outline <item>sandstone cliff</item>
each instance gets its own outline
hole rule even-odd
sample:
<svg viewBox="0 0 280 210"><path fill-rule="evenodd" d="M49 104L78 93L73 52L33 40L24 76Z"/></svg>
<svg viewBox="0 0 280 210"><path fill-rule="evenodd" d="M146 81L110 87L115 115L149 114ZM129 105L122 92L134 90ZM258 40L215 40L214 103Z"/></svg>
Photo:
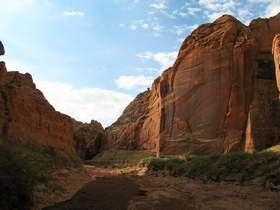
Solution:
<svg viewBox="0 0 280 210"><path fill-rule="evenodd" d="M219 153L237 151L249 151L260 150L280 142L279 135L280 128L279 105L272 54L271 53L272 40L275 34L280 32L280 13L278 15L269 19L256 19L247 27L232 16L226 15L209 24L202 25L192 32L182 45L177 58L173 66L165 71L161 76L155 80L151 91L143 103L147 109L142 115L136 114L137 118L135 122L123 124L115 123L107 131L114 130L114 138L108 134L110 147L135 149L144 148L155 149L159 153L164 155L173 154L198 154ZM128 106L132 115L138 111L140 106ZM129 114L125 111L123 115L129 118ZM137 96L132 104L140 100ZM132 141L134 146L130 147Z"/></svg>
<svg viewBox="0 0 280 210"><path fill-rule="evenodd" d="M15 139L27 143L32 143L44 145L49 145L59 149L69 154L75 154L73 138L73 130L72 119L68 116L55 111L55 110L44 97L41 91L38 90L33 82L31 75L27 73L25 75L18 72L7 72L3 61L0 65L0 135L2 138Z"/></svg>
<svg viewBox="0 0 280 210"><path fill-rule="evenodd" d="M108 137L108 143L111 148L128 149L151 149L155 147L155 142L150 140L150 138L146 136L143 132L143 124L145 121L145 117L150 109L149 107L150 101L152 97L151 93L152 91L148 90L139 94L135 99L135 100L130 103L124 111L120 118L113 124L110 127L106 128L106 133Z"/></svg>
<svg viewBox="0 0 280 210"><path fill-rule="evenodd" d="M74 131L74 139L76 150L79 155L82 159L87 160L91 159L103 149L104 144L106 140L105 131L100 123L96 121L92 120L91 123L84 123L77 121L73 119Z"/></svg>

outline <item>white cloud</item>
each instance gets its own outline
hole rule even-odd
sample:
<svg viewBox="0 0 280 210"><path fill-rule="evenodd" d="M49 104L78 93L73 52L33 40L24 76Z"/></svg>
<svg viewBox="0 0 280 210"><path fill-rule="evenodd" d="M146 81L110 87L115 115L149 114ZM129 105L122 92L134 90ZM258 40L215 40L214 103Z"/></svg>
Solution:
<svg viewBox="0 0 280 210"><path fill-rule="evenodd" d="M155 12L153 11L148 11L148 14L151 15L155 14Z"/></svg>
<svg viewBox="0 0 280 210"><path fill-rule="evenodd" d="M44 6L47 7L51 6L50 5L49 1L47 0L44 1Z"/></svg>
<svg viewBox="0 0 280 210"><path fill-rule="evenodd" d="M265 17L270 17L275 15L279 13L280 11L280 0L270 0L270 2L267 6L265 12Z"/></svg>
<svg viewBox="0 0 280 210"><path fill-rule="evenodd" d="M32 4L33 2L33 0L24 0L24 2L28 4Z"/></svg>
<svg viewBox="0 0 280 210"><path fill-rule="evenodd" d="M133 89L145 86L146 87L151 85L153 81L153 78L149 76L140 75L134 76L136 75L128 76L125 75L121 76L116 80L115 81L117 85L119 88L128 89Z"/></svg>
<svg viewBox="0 0 280 210"><path fill-rule="evenodd" d="M119 24L120 27L125 27L125 24Z"/></svg>
<svg viewBox="0 0 280 210"><path fill-rule="evenodd" d="M63 14L66 16L84 16L86 15L82 12L76 11L65 11Z"/></svg>
<svg viewBox="0 0 280 210"><path fill-rule="evenodd" d="M61 112L69 115L77 120L85 122L89 122L93 119L97 120L103 124L103 126L107 126L114 122L121 114L124 109L133 98L129 95L121 93L114 91L96 88L75 88L72 86L64 83L45 81L37 81L37 88L41 90L44 94L47 99L57 110Z"/></svg>
<svg viewBox="0 0 280 210"><path fill-rule="evenodd" d="M145 23L143 25L142 23L142 28L147 29L149 28L149 25Z"/></svg>
<svg viewBox="0 0 280 210"><path fill-rule="evenodd" d="M157 1L154 3L150 4L150 7L158 9L166 9L167 7L165 1Z"/></svg>
<svg viewBox="0 0 280 210"><path fill-rule="evenodd" d="M187 10L189 14L194 16L194 14L195 16L197 12L201 11L201 9L199 8L187 8Z"/></svg>
<svg viewBox="0 0 280 210"><path fill-rule="evenodd" d="M132 26L131 24L130 29L133 30L137 29L137 26L133 25Z"/></svg>
<svg viewBox="0 0 280 210"><path fill-rule="evenodd" d="M162 27L158 25L154 26L151 28L156 31L160 31Z"/></svg>
<svg viewBox="0 0 280 210"><path fill-rule="evenodd" d="M210 22L211 21L212 22L213 21L225 14L230 14L231 16L232 12L230 11L226 11L228 12L217 12L211 13L205 12L205 13L207 16Z"/></svg>
<svg viewBox="0 0 280 210"><path fill-rule="evenodd" d="M200 5L208 9L215 11L215 12L227 10L234 8L236 6L236 2L233 0L200 0L198 1Z"/></svg>
<svg viewBox="0 0 280 210"><path fill-rule="evenodd" d="M158 62L162 69L165 69L173 65L174 62L178 54L177 50L176 52L160 52L158 53L146 52L138 54L137 53L137 57L141 58L142 59L154 60L154 61Z"/></svg>
<svg viewBox="0 0 280 210"><path fill-rule="evenodd" d="M177 35L181 35L187 31L192 31L198 27L198 24L193 24L195 25L186 25L174 26L175 32Z"/></svg>
<svg viewBox="0 0 280 210"><path fill-rule="evenodd" d="M129 102L133 100L133 97L127 94L109 90L97 88L75 88L71 85L59 82L56 82L41 80L36 77L41 70L46 70L42 66L38 66L20 62L18 61L11 61L6 63L7 69L10 71L19 71L23 73L30 72L32 75L35 83L38 89L42 91L49 103L53 105L55 109L72 117L78 120L85 122L89 122L93 119L97 120L103 124L103 126L107 126L114 122L120 116L122 112Z"/></svg>
<svg viewBox="0 0 280 210"><path fill-rule="evenodd" d="M137 68L136 71L141 72L143 72L151 74L157 73L161 73L161 70L160 70L156 68L148 67L144 67L146 68Z"/></svg>

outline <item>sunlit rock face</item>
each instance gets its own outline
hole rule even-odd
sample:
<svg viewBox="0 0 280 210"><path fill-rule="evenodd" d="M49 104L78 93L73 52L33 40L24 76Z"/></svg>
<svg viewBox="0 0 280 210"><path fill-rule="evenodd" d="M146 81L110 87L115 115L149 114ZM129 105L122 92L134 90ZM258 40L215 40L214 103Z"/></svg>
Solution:
<svg viewBox="0 0 280 210"><path fill-rule="evenodd" d="M274 56L275 68L275 73L277 82L277 86L279 93L280 91L280 34L277 34L274 38L273 42L272 51L272 52Z"/></svg>
<svg viewBox="0 0 280 210"><path fill-rule="evenodd" d="M113 134L114 138L110 138L109 145L115 148L141 149L146 148L155 150L161 155L194 154L225 153L236 151L246 151L250 152L266 148L279 142L280 120L280 113L278 97L278 91L276 87L275 70L271 53L272 41L275 34L280 32L280 14L268 19L257 19L252 21L250 25L246 26L232 16L226 15L209 24L201 25L188 36L182 45L177 58L173 66L162 73L162 75L154 81L152 88L146 97L137 98L128 106L129 112L125 111L120 119L136 115L135 119L122 123L118 120L113 126L113 133L111 126L107 131L108 136ZM145 112L139 113L140 107L145 107ZM141 105L138 101L143 101Z"/></svg>

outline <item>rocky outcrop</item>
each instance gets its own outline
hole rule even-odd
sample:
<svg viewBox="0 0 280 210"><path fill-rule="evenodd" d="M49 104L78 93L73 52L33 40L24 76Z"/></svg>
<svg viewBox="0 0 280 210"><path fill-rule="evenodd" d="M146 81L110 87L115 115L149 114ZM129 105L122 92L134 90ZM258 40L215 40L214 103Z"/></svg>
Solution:
<svg viewBox="0 0 280 210"><path fill-rule="evenodd" d="M40 90L38 90L33 82L31 75L27 73L23 74L15 71L7 72L4 62L0 62L0 138L13 139L21 141L25 143L31 143L43 145L49 145L59 149L66 153L74 155L75 153L73 138L73 128L72 119L68 116L57 112L47 101Z"/></svg>
<svg viewBox="0 0 280 210"><path fill-rule="evenodd" d="M277 34L274 38L273 42L272 51L272 52L274 56L275 68L275 72L277 83L278 90L280 93L280 34Z"/></svg>
<svg viewBox="0 0 280 210"><path fill-rule="evenodd" d="M280 127L279 106L273 62L271 51L272 40L275 34L280 32L280 13L278 15L269 19L256 19L247 27L232 16L224 15L212 23L202 25L192 32L182 45L177 58L173 66L165 71L160 77L156 79L143 107L148 107L144 114L138 115L136 122L123 124L114 130L114 136L109 143L115 147L125 147L131 149L148 148L157 150L158 154L168 155L181 154L198 154L221 153L236 151L249 151L260 150L273 145L280 141L279 136ZM131 106L130 113L137 113L140 106ZM150 147L142 147L143 142ZM125 111L123 115L130 116ZM133 103L138 102L137 97ZM132 141L134 146L130 147Z"/></svg>
<svg viewBox="0 0 280 210"><path fill-rule="evenodd" d="M4 55L5 53L4 47L1 41L0 42L0 55Z"/></svg>
<svg viewBox="0 0 280 210"><path fill-rule="evenodd" d="M91 159L103 149L104 144L106 140L105 131L100 123L96 121L92 120L91 123L84 123L77 121L73 119L74 131L74 139L76 150L79 155L82 159L87 160Z"/></svg>

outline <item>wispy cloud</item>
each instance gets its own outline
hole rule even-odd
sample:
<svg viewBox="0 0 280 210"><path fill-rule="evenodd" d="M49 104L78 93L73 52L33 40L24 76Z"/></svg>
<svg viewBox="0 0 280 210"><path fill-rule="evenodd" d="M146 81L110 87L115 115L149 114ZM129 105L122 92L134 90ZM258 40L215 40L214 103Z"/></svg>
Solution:
<svg viewBox="0 0 280 210"><path fill-rule="evenodd" d="M192 31L198 27L198 24L193 24L195 25L186 25L174 26L174 30L177 35L181 35L185 33L187 31Z"/></svg>
<svg viewBox="0 0 280 210"><path fill-rule="evenodd" d="M136 27L138 26L132 25L130 26L130 30L134 30L138 28Z"/></svg>
<svg viewBox="0 0 280 210"><path fill-rule="evenodd" d="M197 13L201 11L201 8L195 8L189 7L191 8L187 8L188 14L192 15L193 16L197 14Z"/></svg>
<svg viewBox="0 0 280 210"><path fill-rule="evenodd" d="M155 2L151 4L150 3L150 7L157 9L166 9L167 7L166 2L164 1L157 1Z"/></svg>
<svg viewBox="0 0 280 210"><path fill-rule="evenodd" d="M154 78L150 76L138 75L134 76L136 75L129 76L123 75L124 76L120 76L115 82L119 88L126 89L133 89L143 87L147 87L151 85L154 79Z"/></svg>
<svg viewBox="0 0 280 210"><path fill-rule="evenodd" d="M165 52L153 53L148 51L146 52L137 54L137 58L138 57L144 60L153 60L157 62L158 62L162 69L165 69L173 65L174 62L178 54L178 52L177 51L173 52Z"/></svg>
<svg viewBox="0 0 280 210"><path fill-rule="evenodd" d="M84 16L86 15L82 12L78 11L65 11L63 14L63 15L68 16Z"/></svg>
<svg viewBox="0 0 280 210"><path fill-rule="evenodd" d="M59 111L69 115L74 118L81 121L85 122L89 122L93 119L100 121L104 125L102 126L107 126L114 122L121 114L124 109L133 98L129 95L114 91L104 89L96 88L75 88L71 85L63 83L58 82L44 81L38 81L37 86L44 94L48 101Z"/></svg>
<svg viewBox="0 0 280 210"><path fill-rule="evenodd" d="M280 0L270 0L269 3L266 8L265 13L265 17L270 17L275 15L279 13L280 11Z"/></svg>

